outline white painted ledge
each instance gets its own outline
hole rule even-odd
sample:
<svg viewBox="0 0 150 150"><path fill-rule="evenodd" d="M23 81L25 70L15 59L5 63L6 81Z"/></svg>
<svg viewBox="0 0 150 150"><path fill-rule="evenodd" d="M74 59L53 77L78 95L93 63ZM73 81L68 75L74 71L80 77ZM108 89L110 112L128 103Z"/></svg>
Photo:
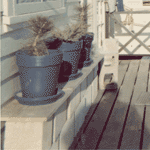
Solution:
<svg viewBox="0 0 150 150"><path fill-rule="evenodd" d="M10 25L19 23L24 22L25 22L32 17L34 17L38 15L48 16L59 15L63 13L66 13L66 8L64 7L61 8L53 10L51 10L39 12L27 14L15 16L3 16L3 24L6 25Z"/></svg>
<svg viewBox="0 0 150 150"><path fill-rule="evenodd" d="M65 149L69 149L70 146L83 123L86 115L91 105L93 105L96 97L98 93L98 87L99 83L98 77L98 73L101 61L102 61L103 57L102 55L92 55L93 62L90 66L82 68L82 76L74 80L73 80L59 84L59 89L61 89L65 92L64 96L59 99L53 103L45 105L37 106L28 106L19 104L17 100L13 100L3 107L2 108L2 114L1 121L6 121L5 126L4 132L5 136L2 142L4 149L26 149L43 150L47 150L47 149L51 150L56 149L60 150ZM14 135L15 132L15 138L12 138Z"/></svg>

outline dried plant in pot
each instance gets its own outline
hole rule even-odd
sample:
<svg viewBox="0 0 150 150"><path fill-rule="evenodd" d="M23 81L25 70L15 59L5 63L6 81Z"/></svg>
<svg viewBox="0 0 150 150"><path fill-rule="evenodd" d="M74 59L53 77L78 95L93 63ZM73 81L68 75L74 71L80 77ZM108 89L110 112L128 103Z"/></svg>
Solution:
<svg viewBox="0 0 150 150"><path fill-rule="evenodd" d="M29 105L37 105L46 104L52 102L56 100L64 94L64 92L60 90L59 91L57 87L58 83L58 79L60 68L62 62L63 54L60 50L55 47L55 49L50 49L51 45L55 43L50 43L49 40L45 40L44 37L55 28L54 27L53 21L43 16L36 16L35 18L31 18L28 22L30 26L29 27L33 34L32 38L31 38L29 43L16 53L17 64L19 69L20 77L21 88L22 90L16 94L15 98L22 104Z"/></svg>
<svg viewBox="0 0 150 150"><path fill-rule="evenodd" d="M60 76L59 78L59 82L67 81L68 80L72 80L78 78L80 75L81 77L81 72L78 71L78 65L80 56L81 48L83 43L82 36L85 34L83 28L81 28L82 24L77 23L75 24L71 23L70 26L68 23L66 26L64 30L63 31L57 28L56 27L53 33L53 37L61 40L62 42L62 44L60 48L63 53L63 62L61 66Z"/></svg>
<svg viewBox="0 0 150 150"><path fill-rule="evenodd" d="M76 14L73 19L75 20L79 23L84 24L82 25L87 27L83 29L85 30L84 33L85 33L82 38L83 40L83 46L81 52L79 63L79 68L85 67L90 65L93 61L90 57L91 50L93 38L94 38L94 33L92 32L88 32L88 27L89 27L91 26L87 24L88 19L91 17L89 11L91 9L91 5L86 3L81 6L81 5L74 6L76 7L74 8L76 12Z"/></svg>

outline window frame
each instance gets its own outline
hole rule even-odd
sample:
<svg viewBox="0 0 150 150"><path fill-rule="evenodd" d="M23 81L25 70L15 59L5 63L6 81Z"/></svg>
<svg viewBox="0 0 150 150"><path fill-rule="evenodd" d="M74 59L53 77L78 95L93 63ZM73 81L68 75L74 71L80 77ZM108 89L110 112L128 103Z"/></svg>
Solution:
<svg viewBox="0 0 150 150"><path fill-rule="evenodd" d="M17 15L21 15L31 13L39 12L43 11L52 10L54 8L57 9L61 7L61 0L49 1L44 2L41 0L41 2L36 2L20 3L15 3L16 0L12 0L14 1L14 9L13 7L14 11L14 15L16 16ZM52 8L50 8L51 6Z"/></svg>
<svg viewBox="0 0 150 150"><path fill-rule="evenodd" d="M3 0L3 24L6 25L10 25L19 23L27 21L29 18L34 17L37 15L51 16L60 14L65 13L66 13L66 8L64 6L64 0L60 0L52 1L43 2L43 0L40 2L17 3L17 0ZM50 8L49 10L49 6L52 6L51 10Z"/></svg>

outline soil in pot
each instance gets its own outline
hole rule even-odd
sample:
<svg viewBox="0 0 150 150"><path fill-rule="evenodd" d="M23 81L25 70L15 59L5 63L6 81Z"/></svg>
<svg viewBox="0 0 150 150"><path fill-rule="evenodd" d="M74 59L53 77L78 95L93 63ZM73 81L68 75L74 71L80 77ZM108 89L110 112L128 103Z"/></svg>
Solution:
<svg viewBox="0 0 150 150"><path fill-rule="evenodd" d="M59 82L62 82L76 78L77 78L80 73L78 73L78 66L80 55L81 49L83 42L83 40L79 40L81 41L71 42L63 42L60 48L63 52L63 63L61 65L60 71Z"/></svg>
<svg viewBox="0 0 150 150"><path fill-rule="evenodd" d="M34 103L34 101L38 102L41 101L45 101L52 96L57 95L57 91L58 91L57 87L58 83L58 79L61 63L62 63L63 53L58 50L49 50L49 55L41 56L30 56L29 57L27 49L23 51L18 51L16 55L18 68L19 68L20 77L20 81L22 90L22 101L28 101L28 102L32 100Z"/></svg>

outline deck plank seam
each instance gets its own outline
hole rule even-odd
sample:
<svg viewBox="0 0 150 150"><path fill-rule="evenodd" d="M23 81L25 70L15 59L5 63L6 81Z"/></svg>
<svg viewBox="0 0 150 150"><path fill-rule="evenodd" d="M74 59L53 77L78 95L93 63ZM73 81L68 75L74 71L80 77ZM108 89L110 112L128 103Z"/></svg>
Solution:
<svg viewBox="0 0 150 150"><path fill-rule="evenodd" d="M135 79L134 84L132 91L132 92L129 103L128 107L125 118L122 129L122 132L121 132L118 144L117 149L120 149L122 140L123 139L123 135L127 121L127 120L129 113L130 108L133 95L136 82L139 70L140 66L140 60L139 62L137 72Z"/></svg>
<svg viewBox="0 0 150 150"><path fill-rule="evenodd" d="M129 66L131 62L130 60L125 74L128 72ZM125 77L124 75L123 82ZM123 84L122 82L121 86Z"/></svg>
<svg viewBox="0 0 150 150"><path fill-rule="evenodd" d="M95 113L95 112L97 109L102 99L105 94L106 90L105 89L99 101L94 109L92 114L91 117L90 117L88 122L86 126L83 130L83 133L85 133L85 131L88 125L92 118Z"/></svg>
<svg viewBox="0 0 150 150"><path fill-rule="evenodd" d="M140 142L139 149L142 149L143 146L144 134L145 121L146 113L146 105L144 106L144 110L142 124L141 137Z"/></svg>
<svg viewBox="0 0 150 150"><path fill-rule="evenodd" d="M147 85L146 92L148 92L149 88L148 90L149 86L148 88L149 84L150 76L150 56L149 58L149 63L148 74L147 81Z"/></svg>
<svg viewBox="0 0 150 150"><path fill-rule="evenodd" d="M77 134L75 138L74 137L74 141L76 138L76 142L72 143L72 144L69 149L72 148L76 149L77 145L78 147L78 142L82 141L81 140L81 135L84 134L91 120L97 109L97 108L99 105L102 99L105 94L106 90L104 90L102 95L99 101L96 105L93 111L91 116L90 117L86 122L86 125L84 122L80 129L78 133L79 133L81 134ZM110 77L108 82L111 82L112 80L112 76ZM119 62L120 65L121 61L121 59ZM99 64L99 69L100 67L100 62ZM99 73L98 76L99 78ZM85 118L86 120L86 117Z"/></svg>
<svg viewBox="0 0 150 150"><path fill-rule="evenodd" d="M150 89L149 89L150 87L149 87L149 83L150 81L149 81L150 80L150 63L149 63L149 68L148 68L148 77L147 77L147 89L146 89L146 92L150 91ZM150 62L150 61L149 61Z"/></svg>
<svg viewBox="0 0 150 150"><path fill-rule="evenodd" d="M117 149L120 149L121 148L121 144L123 137L124 132L127 121L127 119L128 117L131 104L131 102L133 95L136 82L139 70L140 66L140 60L138 66L138 67L135 79L134 84L132 91L132 92L129 103L128 107L125 118L122 129L122 132L121 132L118 144Z"/></svg>
<svg viewBox="0 0 150 150"><path fill-rule="evenodd" d="M101 97L100 98L99 102L97 103L95 107L92 111L92 115L89 117L87 121L85 121L84 122L77 134L74 139L75 141L75 139L77 140L73 143L71 145L69 149L71 150L73 149L71 148L76 149L77 145L78 147L78 142L82 141L81 140L81 135L84 134L92 118L95 113L96 109L97 111L97 107L98 107L101 100L105 94L106 90L104 90ZM90 110L89 110L87 114L88 114ZM85 119L86 120L86 116Z"/></svg>
<svg viewBox="0 0 150 150"><path fill-rule="evenodd" d="M74 147L75 150L78 145L78 141L79 143L81 140L81 135L84 134L92 118L94 114L97 109L97 107L98 107L101 100L104 95L106 90L105 89L99 101L96 105L93 111L91 116L90 117L87 121L85 125L85 122L84 122L76 136L77 140L76 138L76 143L68 149L72 150L70 148ZM80 132L80 136L79 134ZM90 110L89 109L89 111L90 111Z"/></svg>
<svg viewBox="0 0 150 150"><path fill-rule="evenodd" d="M149 72L148 70L147 82L146 92L148 92L148 88L149 80Z"/></svg>
<svg viewBox="0 0 150 150"><path fill-rule="evenodd" d="M126 69L124 70L124 74L122 75L123 77L122 77L121 82L119 83L119 87L121 87L122 84L123 84L123 80L124 80L125 76L129 66L130 65L130 60L127 61L127 66L126 66ZM73 147L74 149L77 149L78 146L79 144L76 145L76 147ZM117 96L117 92L115 93L116 96L114 97L114 101ZM117 91L121 88L118 88ZM108 114L109 115L110 112ZM94 148L95 146L93 147ZM122 62L120 61L120 62ZM110 109L112 109L110 108ZM108 116L107 117L108 118ZM106 120L108 120L106 119ZM123 63L124 64L124 63ZM121 69L121 68L120 68ZM121 71L121 70L120 70ZM112 107L112 106L111 106ZM106 122L106 121L105 121ZM105 124L104 124L105 125ZM104 126L103 126L104 127ZM102 130L103 130L103 129ZM85 130L86 131L86 130ZM100 136L100 135L99 135Z"/></svg>
<svg viewBox="0 0 150 150"><path fill-rule="evenodd" d="M132 92L132 96L130 104L131 107L131 104L133 97L135 93L134 93L136 90L136 86L140 84L138 84L139 79L138 78L138 74L140 70L140 67L142 62L140 59L139 63L140 62L139 64L139 68L137 74L135 82L136 81L134 84L134 87ZM140 150L142 146L141 146L143 142L143 124L144 120L142 120L141 123L141 129L140 133L141 131L139 142L139 146L138 144ZM144 117L144 108L143 110L143 117ZM129 110L128 114L129 116L130 108ZM128 116L127 119L128 121ZM126 128L126 127L125 126L125 128ZM124 132L125 132L125 131L124 130ZM144 118L143 118L143 119L144 119Z"/></svg>
<svg viewBox="0 0 150 150"><path fill-rule="evenodd" d="M129 66L131 61L129 61L126 71L123 77L123 79L120 85L119 89L119 91L124 82L127 71L128 73Z"/></svg>
<svg viewBox="0 0 150 150"><path fill-rule="evenodd" d="M128 103L128 107L126 111L126 114L124 119L124 123L123 123L122 129L123 129L124 125L126 122L125 121L127 120L127 115L128 115L129 109L130 108L129 106L131 106L129 105L131 103L132 95L133 95L133 91L134 91L134 84L133 85L131 96L129 97L129 103ZM138 68L139 68L139 64L138 65L136 70L136 75L134 79L135 80L137 76ZM118 95L120 92L122 85L124 85L124 83L125 81L123 82L123 84L120 86ZM125 72L124 78L125 78L128 72ZM131 64L131 63L129 65L128 70ZM120 138L119 138L119 141L120 141ZM118 145L119 145L119 142L118 142ZM138 62L139 63L139 61ZM130 61L131 62L131 61ZM125 80L125 79L124 79ZM122 131L122 130L121 130ZM122 132L121 132L122 133ZM121 135L121 134L120 134Z"/></svg>
<svg viewBox="0 0 150 150"><path fill-rule="evenodd" d="M132 61L129 61L127 68L122 81L120 86L118 90L117 88L115 99L113 103L107 118L103 128L102 131L102 132L99 137L99 138L95 147L95 150L98 150L98 145L99 147L100 142L102 139L104 132L106 129L107 125L109 121L109 119L111 116L111 114L112 112L116 101L120 90L122 86L127 72L130 65L130 62Z"/></svg>
<svg viewBox="0 0 150 150"><path fill-rule="evenodd" d="M139 60L139 63L137 73L134 84L134 89L137 81L137 80L140 67L141 60Z"/></svg>
<svg viewBox="0 0 150 150"><path fill-rule="evenodd" d="M125 118L122 129L122 132L121 132L118 144L117 149L120 149L122 140L123 139L123 135L127 121L128 116L131 104L131 102L133 94L133 90L132 89L132 93L130 99L130 100L126 114ZM133 88L134 90L134 87Z"/></svg>
<svg viewBox="0 0 150 150"><path fill-rule="evenodd" d="M97 150L98 150L98 145L99 147L100 142L102 139L104 132L106 129L108 123L111 116L111 114L113 110L115 103L117 99L118 93L119 95L119 91L117 88L117 92L115 98L115 99L112 105L109 113L103 128L98 140L96 145L94 149ZM121 87L121 86L120 85L120 87ZM119 89L120 89L120 88L119 87Z"/></svg>

